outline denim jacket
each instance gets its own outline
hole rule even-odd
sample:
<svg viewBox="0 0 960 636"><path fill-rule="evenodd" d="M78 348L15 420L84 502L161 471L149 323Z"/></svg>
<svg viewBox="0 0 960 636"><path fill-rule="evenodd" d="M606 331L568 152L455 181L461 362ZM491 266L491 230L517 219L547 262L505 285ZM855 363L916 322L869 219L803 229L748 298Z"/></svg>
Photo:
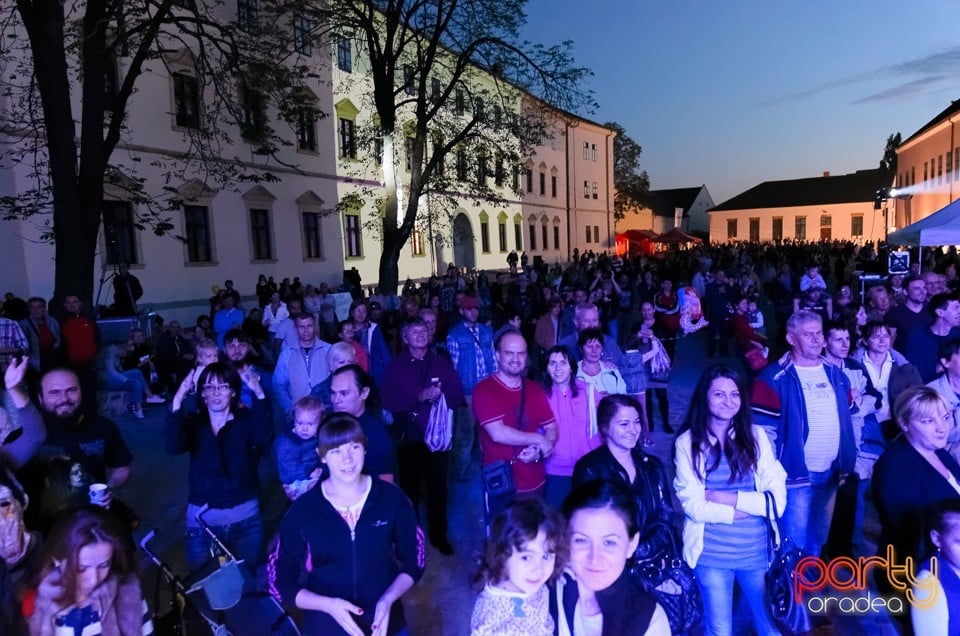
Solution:
<svg viewBox="0 0 960 636"><path fill-rule="evenodd" d="M447 347L456 370L461 379L465 395L472 395L474 387L485 377L478 377L476 353L476 345L478 341L488 375L497 371L497 365L494 356L494 342L493 333L490 327L482 324L477 324L477 341L462 321L452 328L447 335Z"/></svg>
<svg viewBox="0 0 960 636"><path fill-rule="evenodd" d="M771 364L755 379L752 389L752 407L755 423L763 427L774 445L776 455L786 471L788 484L801 484L809 481L809 473L805 463L804 446L810 430L800 380L789 352L778 361ZM840 440L838 456L832 467L842 475L847 474L854 470L857 452L850 406L850 383L841 369L823 359L823 369L835 392L840 430Z"/></svg>

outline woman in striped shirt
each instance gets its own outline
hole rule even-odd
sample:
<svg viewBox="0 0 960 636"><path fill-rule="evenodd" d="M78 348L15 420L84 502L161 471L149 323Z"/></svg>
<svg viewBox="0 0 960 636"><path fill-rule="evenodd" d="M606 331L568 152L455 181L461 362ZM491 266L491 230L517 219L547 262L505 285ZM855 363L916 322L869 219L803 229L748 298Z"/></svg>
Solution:
<svg viewBox="0 0 960 636"><path fill-rule="evenodd" d="M675 489L685 515L683 534L683 556L690 567L695 568L704 603L707 635L725 636L733 633L732 617L734 582L738 584L752 611L755 631L760 636L775 636L779 633L772 620L765 597L764 578L767 568L766 491L771 493L781 514L786 502L786 473L777 460L763 429L751 423L747 394L740 373L721 365L714 365L705 370L696 386L686 420L675 442Z"/></svg>

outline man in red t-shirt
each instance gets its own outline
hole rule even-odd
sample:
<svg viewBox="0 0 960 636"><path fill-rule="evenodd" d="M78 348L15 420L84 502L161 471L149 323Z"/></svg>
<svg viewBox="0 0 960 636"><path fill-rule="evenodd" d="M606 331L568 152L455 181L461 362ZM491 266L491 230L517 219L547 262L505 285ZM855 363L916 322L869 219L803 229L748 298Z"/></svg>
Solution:
<svg viewBox="0 0 960 636"><path fill-rule="evenodd" d="M473 411L480 425L479 435L482 453L482 464L486 465L498 460L513 461L512 471L518 497L535 496L543 492L546 480L543 459L551 454L558 433L555 419L545 394L540 385L524 377L527 361L527 344L519 331L506 331L495 344L495 353L499 370L476 385L473 395ZM521 403L521 393L523 393L523 414L518 418Z"/></svg>

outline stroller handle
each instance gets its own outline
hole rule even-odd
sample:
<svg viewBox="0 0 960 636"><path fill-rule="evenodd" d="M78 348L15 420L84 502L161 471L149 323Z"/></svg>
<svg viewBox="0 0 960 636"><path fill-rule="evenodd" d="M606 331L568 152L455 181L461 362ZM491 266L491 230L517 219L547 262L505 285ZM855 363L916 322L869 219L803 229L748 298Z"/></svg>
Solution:
<svg viewBox="0 0 960 636"><path fill-rule="evenodd" d="M210 508L209 504L204 504L197 512L195 516L196 521L217 547L228 559L235 560L235 557L228 548L217 535L213 529L203 518L203 516Z"/></svg>

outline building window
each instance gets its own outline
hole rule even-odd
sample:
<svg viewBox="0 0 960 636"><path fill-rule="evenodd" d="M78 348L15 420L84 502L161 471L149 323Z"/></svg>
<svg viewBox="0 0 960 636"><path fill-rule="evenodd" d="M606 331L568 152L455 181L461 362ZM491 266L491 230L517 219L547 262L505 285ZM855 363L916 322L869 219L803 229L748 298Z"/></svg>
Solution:
<svg viewBox="0 0 960 636"><path fill-rule="evenodd" d="M498 229L499 247L500 252L507 252L507 236L506 221L499 221L498 225Z"/></svg>
<svg viewBox="0 0 960 636"><path fill-rule="evenodd" d="M200 101L198 83L196 78L185 73L173 73L176 126L183 128L198 129L200 125Z"/></svg>
<svg viewBox="0 0 960 636"><path fill-rule="evenodd" d="M534 190L533 179L533 173L532 168L525 168L525 174L527 186L527 192L531 194Z"/></svg>
<svg viewBox="0 0 960 636"><path fill-rule="evenodd" d="M514 164L512 168L512 189L516 192L518 192L520 188L520 168L518 165Z"/></svg>
<svg viewBox="0 0 960 636"><path fill-rule="evenodd" d="M551 175L551 197L556 199L558 188L558 179L556 175Z"/></svg>
<svg viewBox="0 0 960 636"><path fill-rule="evenodd" d="M298 149L311 152L316 152L317 148L316 135L316 110L309 106L304 105L297 109L297 143Z"/></svg>
<svg viewBox="0 0 960 636"><path fill-rule="evenodd" d="M557 137L555 133L550 135L550 145L552 150L557 150Z"/></svg>
<svg viewBox="0 0 960 636"><path fill-rule="evenodd" d="M727 219L727 238L732 239L737 238L737 219Z"/></svg>
<svg viewBox="0 0 960 636"><path fill-rule="evenodd" d="M591 144L591 157L592 161L597 161L598 156L596 144Z"/></svg>
<svg viewBox="0 0 960 636"><path fill-rule="evenodd" d="M405 137L405 166L407 171L410 172L414 164L415 156L414 148L415 140L413 137Z"/></svg>
<svg viewBox="0 0 960 636"><path fill-rule="evenodd" d="M584 197L589 199L590 195L590 185L589 181L585 180L584 180L583 184L584 188Z"/></svg>
<svg viewBox="0 0 960 636"><path fill-rule="evenodd" d="M502 107L498 104L493 105L494 127L499 129L502 125Z"/></svg>
<svg viewBox="0 0 960 636"><path fill-rule="evenodd" d="M548 242L548 226L546 222L547 221L543 221L541 228L542 245L542 250L547 251L549 243Z"/></svg>
<svg viewBox="0 0 960 636"><path fill-rule="evenodd" d="M410 238L411 250L413 256L424 256L425 252L424 238L422 232L415 228L411 233Z"/></svg>
<svg viewBox="0 0 960 636"><path fill-rule="evenodd" d="M303 239L304 243L303 248L304 258L309 259L317 259L322 258L321 225L321 215L316 212L302 212L303 234Z"/></svg>
<svg viewBox="0 0 960 636"><path fill-rule="evenodd" d="M481 247L483 253L490 253L489 222L485 221L481 221L480 225L481 235Z"/></svg>
<svg viewBox="0 0 960 636"><path fill-rule="evenodd" d="M462 150L458 150L456 156L456 168L458 181L467 181L467 176L468 168L466 152Z"/></svg>
<svg viewBox="0 0 960 636"><path fill-rule="evenodd" d="M304 55L312 55L312 49L311 34L313 27L312 21L302 16L295 16L293 25L294 47L297 52Z"/></svg>
<svg viewBox="0 0 960 636"><path fill-rule="evenodd" d="M441 81L437 78L431 78L431 88L430 99L433 104L439 104L441 96Z"/></svg>
<svg viewBox="0 0 960 636"><path fill-rule="evenodd" d="M594 227L593 225L593 235L594 243L600 244L600 237L599 226L595 225Z"/></svg>
<svg viewBox="0 0 960 636"><path fill-rule="evenodd" d="M479 122L485 122L485 113L484 104L482 98L478 97L474 99L474 115L475 119Z"/></svg>
<svg viewBox="0 0 960 636"><path fill-rule="evenodd" d="M531 222L529 225L529 239L528 246L531 251L536 250L536 228L535 224Z"/></svg>
<svg viewBox="0 0 960 636"><path fill-rule="evenodd" d="M823 227L827 226L831 226L832 222L831 216L827 215L821 215L820 218L820 226Z"/></svg>
<svg viewBox="0 0 960 636"><path fill-rule="evenodd" d="M947 176L947 180L949 181L951 173L953 169L953 153L949 151L946 154L946 167L945 171Z"/></svg>
<svg viewBox="0 0 960 636"><path fill-rule="evenodd" d="M355 124L352 120L344 118L339 118L339 125L340 149L340 158L356 159L355 130Z"/></svg>
<svg viewBox="0 0 960 636"><path fill-rule="evenodd" d="M851 237L863 237L863 228L864 220L863 216L851 216Z"/></svg>
<svg viewBox="0 0 960 636"><path fill-rule="evenodd" d="M457 89L455 92L455 115L464 115L465 111L465 97L464 93L462 89Z"/></svg>
<svg viewBox="0 0 960 636"><path fill-rule="evenodd" d="M911 178L910 176L911 181L911 185L915 185L915 179L916 167L912 166L910 170Z"/></svg>
<svg viewBox="0 0 960 636"><path fill-rule="evenodd" d="M795 232L794 239L800 241L806 240L806 217L797 217L795 220Z"/></svg>
<svg viewBox="0 0 960 636"><path fill-rule="evenodd" d="M244 85L241 92L242 102L242 109L241 136L248 141L257 142L262 141L266 133L266 107L264 95L258 91Z"/></svg>
<svg viewBox="0 0 960 636"><path fill-rule="evenodd" d="M136 230L133 217L132 207L129 202L115 201L104 201L102 207L102 220L107 248L105 253L107 264L113 266L121 263L130 264L139 264L139 260L136 244Z"/></svg>
<svg viewBox="0 0 960 636"><path fill-rule="evenodd" d="M488 159L484 154L480 153L477 157L477 170L476 177L478 187L486 187L486 178L489 172L488 163Z"/></svg>
<svg viewBox="0 0 960 636"><path fill-rule="evenodd" d="M591 190L592 198L596 200L597 198L598 200L598 183L594 180L591 185Z"/></svg>
<svg viewBox="0 0 960 636"><path fill-rule="evenodd" d="M553 228L554 244L554 250L560 250L560 225L555 224Z"/></svg>
<svg viewBox="0 0 960 636"><path fill-rule="evenodd" d="M960 179L960 147L954 149L954 172L955 180Z"/></svg>
<svg viewBox="0 0 960 636"><path fill-rule="evenodd" d="M942 183L943 179L943 155L939 155L937 163L938 163L938 183Z"/></svg>
<svg viewBox="0 0 960 636"><path fill-rule="evenodd" d="M544 172L539 172L539 194L544 197L546 193L546 176Z"/></svg>
<svg viewBox="0 0 960 636"><path fill-rule="evenodd" d="M515 248L518 252L522 250L522 222L518 220L514 222L514 232Z"/></svg>
<svg viewBox="0 0 960 636"><path fill-rule="evenodd" d="M359 214L346 214L344 218L345 220L345 229L346 249L348 257L362 257L362 248L360 218Z"/></svg>
<svg viewBox="0 0 960 636"><path fill-rule="evenodd" d="M587 161L590 157L590 147L588 142L583 142L583 159Z"/></svg>
<svg viewBox="0 0 960 636"><path fill-rule="evenodd" d="M259 24L259 0L238 0L237 5L238 25L242 30L250 32L257 32Z"/></svg>
<svg viewBox="0 0 960 636"><path fill-rule="evenodd" d="M416 89L414 73L414 67L411 65L406 65L403 69L404 91L405 94L411 96L416 94Z"/></svg>
<svg viewBox="0 0 960 636"><path fill-rule="evenodd" d="M346 37L340 37L337 41L337 61L338 67L342 72L352 73L352 47L351 40Z"/></svg>
<svg viewBox="0 0 960 636"><path fill-rule="evenodd" d="M268 209L250 209L250 224L253 255L253 260L273 260L273 254L269 213Z"/></svg>
<svg viewBox="0 0 960 636"><path fill-rule="evenodd" d="M207 263L212 262L209 210L206 206L184 205L186 243L187 247L187 259L189 263Z"/></svg>
<svg viewBox="0 0 960 636"><path fill-rule="evenodd" d="M591 227L587 225L586 230L586 238L585 242L588 244L592 242L592 238Z"/></svg>
<svg viewBox="0 0 960 636"><path fill-rule="evenodd" d="M498 154L495 160L495 168L494 172L496 186L502 186L504 182L505 178L505 173L504 158L502 155Z"/></svg>
<svg viewBox="0 0 960 636"><path fill-rule="evenodd" d="M923 187L925 188L927 187L928 175L928 163L924 161L923 178L924 182Z"/></svg>
<svg viewBox="0 0 960 636"><path fill-rule="evenodd" d="M749 221L749 240L752 242L759 242L760 224L760 218L750 218Z"/></svg>
<svg viewBox="0 0 960 636"><path fill-rule="evenodd" d="M772 220L772 239L775 241L782 240L783 236L783 217L774 217Z"/></svg>

